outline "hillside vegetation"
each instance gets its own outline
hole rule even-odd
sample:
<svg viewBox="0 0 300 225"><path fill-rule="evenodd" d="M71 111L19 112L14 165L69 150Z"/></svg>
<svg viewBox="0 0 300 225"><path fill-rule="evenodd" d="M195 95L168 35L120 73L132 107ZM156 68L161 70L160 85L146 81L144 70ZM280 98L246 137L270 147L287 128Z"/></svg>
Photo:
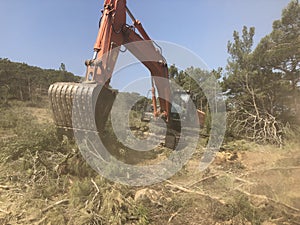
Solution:
<svg viewBox="0 0 300 225"><path fill-rule="evenodd" d="M47 91L50 84L56 82L78 82L80 78L67 71L62 63L60 70L47 70L21 63L12 62L8 59L0 59L0 224L71 225L148 225L170 224L175 225L227 225L300 225L300 122L299 118L300 100L300 7L298 1L292 0L282 13L282 19L273 22L273 31L261 40L253 50L253 38L255 34L255 28L245 26L241 32L233 31L233 40L228 42L229 59L227 67L209 71L192 67L179 71L175 64L169 67L169 77L184 89L193 92L196 107L206 112L205 133L209 133L211 128L211 113L218 113L218 109L208 104L204 91L218 92L209 86L203 91L195 81L202 82L209 81L213 75L221 89L220 96L226 100L227 114L227 128L223 144L216 154L213 162L203 171L199 171L199 162L207 148L207 135L201 137L197 147L190 160L172 177L160 183L145 187L133 187L111 182L95 172L83 158L74 140L65 136L58 138L47 96ZM173 151L160 145L151 152L130 153L115 140L111 145L114 152L124 162L140 165L155 164L170 156ZM138 137L149 134L149 128L139 120L144 105L149 103L148 98L142 98L132 109L130 114L133 124L130 124L131 132ZM128 100L140 97L138 93L123 93L122 104L126 105ZM119 169L114 167L107 170L115 171Z"/></svg>
<svg viewBox="0 0 300 225"><path fill-rule="evenodd" d="M7 103L11 99L15 99L23 101L31 101L38 102L41 97L46 95L50 84L63 81L68 82L78 82L81 78L71 73L66 71L63 65L60 70L48 69L44 69L37 67L32 66L22 63L13 62L8 59L0 59L0 97L1 101Z"/></svg>

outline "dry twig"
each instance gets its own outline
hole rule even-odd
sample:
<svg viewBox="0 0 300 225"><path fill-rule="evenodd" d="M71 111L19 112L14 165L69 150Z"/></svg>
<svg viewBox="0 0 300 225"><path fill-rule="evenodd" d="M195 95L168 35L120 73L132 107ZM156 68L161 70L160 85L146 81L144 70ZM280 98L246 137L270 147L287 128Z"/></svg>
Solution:
<svg viewBox="0 0 300 225"><path fill-rule="evenodd" d="M222 204L226 204L224 203L226 202L218 197L212 196L208 194L198 191L192 190L186 188L175 184L168 180L165 181L169 184L164 185L167 187L170 187L175 188L184 192L188 193L192 193L200 195L204 197L207 197L213 200L217 201Z"/></svg>
<svg viewBox="0 0 300 225"><path fill-rule="evenodd" d="M99 188L93 179L91 179L91 181L95 187L97 191L92 200L93 203L95 199L100 192L100 189Z"/></svg>
<svg viewBox="0 0 300 225"><path fill-rule="evenodd" d="M220 175L221 174L214 174L210 176L209 176L194 182L187 185L187 187L191 187L197 184L212 178L214 178Z"/></svg>
<svg viewBox="0 0 300 225"><path fill-rule="evenodd" d="M44 213L58 205L65 203L68 203L69 201L69 199L64 199L62 200L61 200L49 206L42 210L42 213Z"/></svg>
<svg viewBox="0 0 300 225"><path fill-rule="evenodd" d="M48 217L45 217L43 218L36 223L36 225L39 225L43 223L47 218Z"/></svg>
<svg viewBox="0 0 300 225"><path fill-rule="evenodd" d="M1 212L8 215L9 214L11 213L5 210L1 209L0 208L0 212Z"/></svg>
<svg viewBox="0 0 300 225"><path fill-rule="evenodd" d="M1 185L0 184L0 188L5 190L9 190L9 189L13 188L13 186Z"/></svg>
<svg viewBox="0 0 300 225"><path fill-rule="evenodd" d="M178 215L182 208L180 208L180 209L175 212L176 213L171 214L170 218L168 219L168 223L169 223Z"/></svg>

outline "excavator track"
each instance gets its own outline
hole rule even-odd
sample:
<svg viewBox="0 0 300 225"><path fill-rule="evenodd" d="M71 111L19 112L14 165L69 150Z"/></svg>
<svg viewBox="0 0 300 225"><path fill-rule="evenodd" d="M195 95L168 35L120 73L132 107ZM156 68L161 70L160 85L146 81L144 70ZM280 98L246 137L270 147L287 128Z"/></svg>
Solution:
<svg viewBox="0 0 300 225"><path fill-rule="evenodd" d="M51 107L53 112L55 125L58 129L59 135L63 135L72 136L74 129L81 130L101 132L104 127L110 112L113 103L117 93L117 91L112 89L107 88L95 83L67 83L61 82L52 84L49 88L48 93L50 100Z"/></svg>

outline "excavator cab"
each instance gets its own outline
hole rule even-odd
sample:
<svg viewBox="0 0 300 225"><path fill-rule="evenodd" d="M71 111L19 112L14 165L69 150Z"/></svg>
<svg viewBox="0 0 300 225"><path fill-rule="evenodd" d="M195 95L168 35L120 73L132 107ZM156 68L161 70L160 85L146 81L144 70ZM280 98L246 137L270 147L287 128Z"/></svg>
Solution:
<svg viewBox="0 0 300 225"><path fill-rule="evenodd" d="M153 114L154 108L152 104L148 104L146 105L145 105L142 112L141 121L144 122L150 122L153 118L154 117Z"/></svg>

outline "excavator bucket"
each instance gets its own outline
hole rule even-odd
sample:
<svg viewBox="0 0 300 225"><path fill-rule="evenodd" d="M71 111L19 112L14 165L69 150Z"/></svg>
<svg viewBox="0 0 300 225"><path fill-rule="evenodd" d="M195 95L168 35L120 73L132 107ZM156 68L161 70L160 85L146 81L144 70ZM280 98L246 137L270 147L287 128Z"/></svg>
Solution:
<svg viewBox="0 0 300 225"><path fill-rule="evenodd" d="M92 132L97 132L101 136L105 131L105 127L118 91L114 89L107 88L95 83L76 83L61 82L52 84L49 88L48 93L53 114L55 124L57 128L58 137L62 138L64 135L73 139L75 131ZM172 149L175 149L178 139L180 131L180 125L177 120L176 123L173 119L168 125L168 130L165 139L165 146Z"/></svg>
<svg viewBox="0 0 300 225"><path fill-rule="evenodd" d="M95 83L65 83L61 82L59 83L55 83L50 86L48 93L54 117L54 121L58 129L59 136L66 135L72 138L74 129L102 132L112 107L114 101L116 97L117 91L112 89L107 88Z"/></svg>

